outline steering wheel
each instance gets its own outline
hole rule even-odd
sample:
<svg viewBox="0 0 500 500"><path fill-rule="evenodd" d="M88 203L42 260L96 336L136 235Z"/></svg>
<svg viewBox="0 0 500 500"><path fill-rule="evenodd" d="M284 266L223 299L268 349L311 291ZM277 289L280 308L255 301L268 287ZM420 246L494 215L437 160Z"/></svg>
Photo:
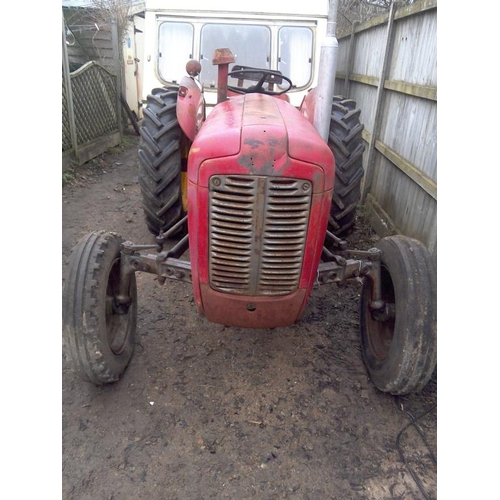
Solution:
<svg viewBox="0 0 500 500"><path fill-rule="evenodd" d="M227 76L238 79L238 87L228 85L227 89L240 94L251 93L260 93L274 96L281 95L289 91L293 85L291 80L287 77L283 75L279 71L264 69L241 67L241 69L234 69ZM272 90L275 84L279 85L283 83L283 80L288 83L288 87L280 91L276 91ZM247 87L242 87L244 80L257 81L257 84ZM268 88L263 88L266 81L269 85Z"/></svg>

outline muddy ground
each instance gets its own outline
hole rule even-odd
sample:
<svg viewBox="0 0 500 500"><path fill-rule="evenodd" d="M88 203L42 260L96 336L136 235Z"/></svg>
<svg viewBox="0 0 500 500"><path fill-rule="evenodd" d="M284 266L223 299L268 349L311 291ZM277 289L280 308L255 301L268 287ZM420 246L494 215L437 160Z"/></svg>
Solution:
<svg viewBox="0 0 500 500"><path fill-rule="evenodd" d="M170 282L161 287L151 274L137 275L139 303L135 354L121 381L100 388L76 378L63 354L62 395L62 499L67 500L114 500L283 499L324 500L435 499L437 479L436 453L436 421L437 383L434 377L421 393L397 398L375 390L368 377L360 355L358 310L360 287L358 282L340 288L332 284L315 289L301 323L287 328L254 330L213 325L197 315L189 284ZM137 244L153 241L143 221L138 181L137 136L127 135L125 144L63 176L62 205L62 268L64 278L72 246L89 231L103 229L115 231ZM360 214L355 232L348 238L351 247L369 249L377 239Z"/></svg>

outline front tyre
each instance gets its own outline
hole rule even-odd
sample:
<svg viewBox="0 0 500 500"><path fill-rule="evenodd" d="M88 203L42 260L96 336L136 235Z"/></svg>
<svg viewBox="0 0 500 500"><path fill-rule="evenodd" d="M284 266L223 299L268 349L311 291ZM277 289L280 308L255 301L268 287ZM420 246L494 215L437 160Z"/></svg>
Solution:
<svg viewBox="0 0 500 500"><path fill-rule="evenodd" d="M63 333L67 352L72 362L73 371L81 378L95 384L100 385L117 381L124 372L133 354L137 317L137 296L135 275L131 276L128 294L131 302L126 306L118 305L115 299L119 292L120 278L120 255L122 239L118 234L101 231L90 233L79 241L73 250L63 294Z"/></svg>
<svg viewBox="0 0 500 500"><path fill-rule="evenodd" d="M396 395L401 395L420 390L427 384L436 366L437 352L436 317L436 271L430 254L424 245L417 240L398 235L384 238L378 242L377 247L382 251L381 260L381 284L382 300L386 303L385 314L380 317L369 308L373 284L369 278L365 278L362 292L360 317L362 354L365 365L372 381L379 390Z"/></svg>

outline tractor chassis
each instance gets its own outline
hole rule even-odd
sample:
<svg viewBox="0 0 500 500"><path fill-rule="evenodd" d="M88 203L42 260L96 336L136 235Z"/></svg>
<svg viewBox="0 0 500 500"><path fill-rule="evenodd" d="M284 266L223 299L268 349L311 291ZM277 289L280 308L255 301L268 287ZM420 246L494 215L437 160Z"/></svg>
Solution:
<svg viewBox="0 0 500 500"><path fill-rule="evenodd" d="M187 215L166 232L158 235L156 244L137 245L129 241L122 242L120 265L120 280L119 293L115 298L113 309L116 314L127 314L130 298L128 293L131 276L137 271L156 275L159 283L163 285L167 279L191 283L191 266L189 261L181 259L182 255L189 249L188 235L183 236L171 249L163 251L163 245L167 238L183 227L187 221ZM372 281L370 307L373 319L383 321L387 320L392 314L382 299L381 288L381 276L380 257L382 252L378 249L374 248L364 251L346 249L346 242L327 232L326 241L338 249L333 252L325 246L322 253L322 260L318 267L316 284L319 285L335 283L340 286L347 281L365 277ZM143 254L139 251L157 249L157 254Z"/></svg>

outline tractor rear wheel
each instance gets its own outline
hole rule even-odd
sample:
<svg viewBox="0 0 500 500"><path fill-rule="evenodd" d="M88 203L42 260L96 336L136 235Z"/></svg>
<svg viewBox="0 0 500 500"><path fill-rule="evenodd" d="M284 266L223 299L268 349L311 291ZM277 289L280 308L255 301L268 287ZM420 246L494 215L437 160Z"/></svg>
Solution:
<svg viewBox="0 0 500 500"><path fill-rule="evenodd" d="M182 131L177 119L176 112L178 88L156 88L148 97L140 132L141 137L138 154L140 162L139 175L139 180L142 196L142 202L146 223L149 230L156 237L161 231L165 231L175 224L185 215L182 193L182 153L181 149L182 137Z"/></svg>
<svg viewBox="0 0 500 500"><path fill-rule="evenodd" d="M64 342L75 373L81 378L95 384L100 385L117 381L124 372L133 354L137 317L137 296L135 275L131 276L129 291L130 303L126 306L117 304L115 299L119 292L120 278L120 255L122 239L118 234L99 231L89 234L79 241L73 250L63 294L63 326Z"/></svg>
<svg viewBox="0 0 500 500"><path fill-rule="evenodd" d="M383 316L371 311L369 306L372 292L372 281L365 277L362 293L360 318L362 355L368 372L374 384L379 390L396 395L401 395L420 390L425 386L431 377L436 366L437 352L436 317L436 273L432 258L426 247L417 240L398 235L381 239L376 246L382 251L381 260L381 285L382 299L386 305Z"/></svg>
<svg viewBox="0 0 500 500"><path fill-rule="evenodd" d="M336 165L334 190L330 212L328 230L337 236L346 235L352 228L355 221L356 209L361 197L361 183L364 173L362 162L362 156L365 148L361 134L364 127L360 122L360 109L357 109L355 101L338 96L334 96L333 101L328 144L334 155Z"/></svg>

